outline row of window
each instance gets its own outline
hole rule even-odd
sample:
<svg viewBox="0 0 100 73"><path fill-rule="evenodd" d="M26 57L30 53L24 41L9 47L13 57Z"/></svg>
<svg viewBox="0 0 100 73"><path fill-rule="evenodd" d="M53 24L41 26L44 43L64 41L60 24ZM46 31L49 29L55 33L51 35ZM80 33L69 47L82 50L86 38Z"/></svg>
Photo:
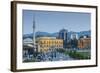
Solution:
<svg viewBox="0 0 100 73"><path fill-rule="evenodd" d="M63 45L40 45L40 47L63 47Z"/></svg>
<svg viewBox="0 0 100 73"><path fill-rule="evenodd" d="M45 49L41 48L40 51L41 52L48 51L52 51L56 49L49 49L51 48L47 49L48 48ZM60 48L55 48L58 49Z"/></svg>
<svg viewBox="0 0 100 73"><path fill-rule="evenodd" d="M61 41L40 41L40 44L52 44L50 43L59 44L63 44L63 42Z"/></svg>

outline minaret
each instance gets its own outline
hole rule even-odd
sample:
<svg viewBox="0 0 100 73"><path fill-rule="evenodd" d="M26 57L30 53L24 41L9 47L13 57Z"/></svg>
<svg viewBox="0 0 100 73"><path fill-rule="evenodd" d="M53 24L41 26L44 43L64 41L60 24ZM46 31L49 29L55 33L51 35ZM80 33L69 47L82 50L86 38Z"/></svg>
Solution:
<svg viewBox="0 0 100 73"><path fill-rule="evenodd" d="M33 16L33 44L36 45L35 42L35 27L36 29L35 24L35 16Z"/></svg>

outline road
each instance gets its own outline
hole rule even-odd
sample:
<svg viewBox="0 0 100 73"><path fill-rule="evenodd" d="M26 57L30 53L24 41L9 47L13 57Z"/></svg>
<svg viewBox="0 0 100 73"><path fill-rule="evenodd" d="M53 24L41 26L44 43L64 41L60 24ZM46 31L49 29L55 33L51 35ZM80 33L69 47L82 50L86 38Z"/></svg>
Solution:
<svg viewBox="0 0 100 73"><path fill-rule="evenodd" d="M52 52L42 53L37 55L36 60L41 62L42 61L59 61L64 60L62 61L67 60L73 60L73 58L72 58L68 55L66 55L62 53L56 52L58 51L54 51Z"/></svg>

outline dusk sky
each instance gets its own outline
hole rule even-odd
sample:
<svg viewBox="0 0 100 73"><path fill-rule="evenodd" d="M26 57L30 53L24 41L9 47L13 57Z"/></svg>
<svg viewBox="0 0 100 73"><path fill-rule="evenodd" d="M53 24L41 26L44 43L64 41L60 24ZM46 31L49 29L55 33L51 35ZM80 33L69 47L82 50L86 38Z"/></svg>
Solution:
<svg viewBox="0 0 100 73"><path fill-rule="evenodd" d="M23 34L28 34L32 33L33 29L32 31L33 21L35 18L36 31L39 31L52 33L59 32L59 30L63 29L63 28L68 30L69 31L79 32L80 31L85 31L90 30L91 26L90 27L91 21L90 22L91 18L91 14L87 13L71 12L59 12L43 11L27 10L23 10Z"/></svg>

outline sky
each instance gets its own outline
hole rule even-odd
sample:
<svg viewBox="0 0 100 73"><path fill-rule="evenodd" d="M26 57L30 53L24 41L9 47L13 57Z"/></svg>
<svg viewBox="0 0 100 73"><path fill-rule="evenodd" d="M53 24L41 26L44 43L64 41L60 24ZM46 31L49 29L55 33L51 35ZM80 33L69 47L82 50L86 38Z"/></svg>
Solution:
<svg viewBox="0 0 100 73"><path fill-rule="evenodd" d="M35 19L36 32L39 31L51 33L59 32L60 30L64 28L65 29L69 30L67 31L72 31L77 32L90 30L91 26L90 23L91 25L91 14L89 13L84 13L80 12L82 13L76 12L66 12L50 11L44 11L28 10L23 10L23 15L22 13L23 20L22 18L23 22L22 21L23 25L23 34L28 34L32 33L33 29L32 26L33 28L33 22Z"/></svg>

